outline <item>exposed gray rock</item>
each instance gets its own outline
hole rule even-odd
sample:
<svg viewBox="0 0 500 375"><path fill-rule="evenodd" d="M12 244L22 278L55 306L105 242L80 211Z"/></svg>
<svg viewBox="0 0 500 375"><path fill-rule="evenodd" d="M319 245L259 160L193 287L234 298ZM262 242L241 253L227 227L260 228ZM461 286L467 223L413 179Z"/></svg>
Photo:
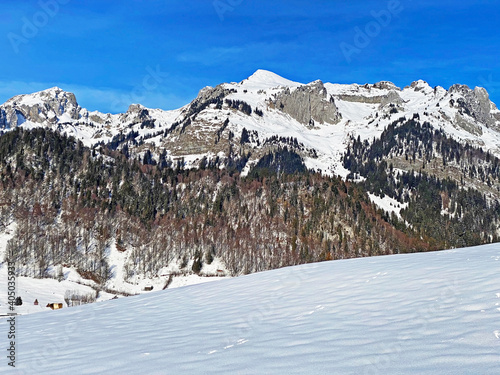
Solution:
<svg viewBox="0 0 500 375"><path fill-rule="evenodd" d="M337 96L340 100L351 102L370 104L381 104L383 99L386 96L382 95L374 96L358 95L346 94L342 94Z"/></svg>
<svg viewBox="0 0 500 375"><path fill-rule="evenodd" d="M494 108L490 100L487 92L484 88L476 87L473 91L466 85L456 84L450 87L449 92L451 94L457 94L462 97L458 99L457 98L456 103L461 109L463 113L468 115L477 121L489 127L496 126L497 118L490 113Z"/></svg>
<svg viewBox="0 0 500 375"><path fill-rule="evenodd" d="M200 90L198 95L183 112L184 120L191 116L195 116L206 107L209 103L213 103L218 101L222 103L223 99L227 96L234 92L230 89L226 89L223 84L213 87L208 86Z"/></svg>
<svg viewBox="0 0 500 375"><path fill-rule="evenodd" d="M457 113L455 117L455 121L454 122L455 126L456 126L465 130L472 134L476 135L477 136L481 136L483 133L481 127L468 120L461 115Z"/></svg>
<svg viewBox="0 0 500 375"><path fill-rule="evenodd" d="M414 89L414 91L418 92L421 91L425 91L426 89L430 89L430 87L427 82L426 82L422 80L418 80L411 83L410 87Z"/></svg>
<svg viewBox="0 0 500 375"><path fill-rule="evenodd" d="M6 128L8 127L7 114L3 108L0 108L0 127L2 128Z"/></svg>
<svg viewBox="0 0 500 375"><path fill-rule="evenodd" d="M147 108L139 104L133 104L129 106L129 107L126 113L120 115L120 121L134 124L148 121L152 121L152 119Z"/></svg>
<svg viewBox="0 0 500 375"><path fill-rule="evenodd" d="M106 121L98 115L94 114L91 114L87 116L88 120L95 123L102 124Z"/></svg>
<svg viewBox="0 0 500 375"><path fill-rule="evenodd" d="M81 109L79 115L79 122L86 123L92 123L98 125L102 125L111 120L111 114L104 114L96 111L94 112L89 112L89 111L85 109Z"/></svg>
<svg viewBox="0 0 500 375"><path fill-rule="evenodd" d="M0 112L0 125L4 128L11 128L16 127L22 124L25 120L25 118L21 112L16 109L9 108L7 109L1 109Z"/></svg>
<svg viewBox="0 0 500 375"><path fill-rule="evenodd" d="M51 124L57 123L60 116L64 114L68 115L72 120L78 120L80 108L78 105L74 94L66 92L58 88L54 88L37 93L36 100L25 100L29 95L20 95L11 99L4 104L0 113L0 124L4 127L10 128L18 126L26 120L36 123L42 123L47 122ZM33 95L29 98L33 99Z"/></svg>
<svg viewBox="0 0 500 375"><path fill-rule="evenodd" d="M380 81L382 82L375 83L373 86L373 88L383 90L388 90L401 91L401 88L400 88L393 83L389 81Z"/></svg>
<svg viewBox="0 0 500 375"><path fill-rule="evenodd" d="M339 95L338 98L344 101L361 103L370 104L380 104L380 109L390 104L394 104L396 107L400 107L404 104L404 100L400 96L397 91L391 90L388 94L382 95L369 96L365 95L357 95L347 94Z"/></svg>
<svg viewBox="0 0 500 375"><path fill-rule="evenodd" d="M381 98L381 107L383 107L389 104L393 104L397 106L402 106L404 103L404 101L396 91L391 90L389 93Z"/></svg>
<svg viewBox="0 0 500 375"><path fill-rule="evenodd" d="M200 90L200 91L195 101L200 102L200 103L210 101L217 98L222 98L230 94L231 90L226 89L225 90L224 85L219 85L215 87L212 87L208 86Z"/></svg>
<svg viewBox="0 0 500 375"><path fill-rule="evenodd" d="M327 98L327 91L321 81L317 81L307 85L299 87L292 91L288 88L282 91L275 99L271 101L271 105L280 110L288 114L293 118L302 124L309 125L315 122L336 124L341 121L341 116L335 103L333 97Z"/></svg>

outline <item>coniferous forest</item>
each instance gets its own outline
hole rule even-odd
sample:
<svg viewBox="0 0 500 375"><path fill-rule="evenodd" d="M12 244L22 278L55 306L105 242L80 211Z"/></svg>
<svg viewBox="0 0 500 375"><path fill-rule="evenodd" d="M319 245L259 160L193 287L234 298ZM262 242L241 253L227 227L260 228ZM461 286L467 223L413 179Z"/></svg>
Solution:
<svg viewBox="0 0 500 375"><path fill-rule="evenodd" d="M4 229L14 220L18 225L7 249L15 253L19 276L48 277L50 268L56 266L73 266L84 276L104 285L113 273L108 257L110 246L131 254L125 268L126 278L140 274L150 278L156 276L161 268L176 260L189 272L198 273L202 265L218 257L233 276L310 262L387 254L428 251L498 241L495 228L500 215L500 204L488 195L499 180L499 160L477 149L452 142L444 134L414 120L400 126L390 125L380 139L369 145L355 139L344 157L344 166L352 172L346 181L307 170L300 155L285 147L278 148L262 157L244 178L240 175L246 160L230 160L223 169L216 161L203 162L198 169L184 169L182 162L153 161L146 152L142 160L132 159L125 148L118 150L111 144L88 148L73 138L42 128L27 130L18 128L0 136L0 224ZM399 218L378 208L369 198L368 192L382 196L386 195L406 204ZM478 188L463 188L472 179L480 181ZM414 164L414 170L402 171L401 164Z"/></svg>

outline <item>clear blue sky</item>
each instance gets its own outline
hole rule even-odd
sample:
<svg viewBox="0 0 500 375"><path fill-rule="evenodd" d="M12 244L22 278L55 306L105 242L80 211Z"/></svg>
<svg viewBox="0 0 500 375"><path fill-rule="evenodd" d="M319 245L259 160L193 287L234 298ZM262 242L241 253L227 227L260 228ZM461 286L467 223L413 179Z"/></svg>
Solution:
<svg viewBox="0 0 500 375"><path fill-rule="evenodd" d="M55 86L75 93L80 105L89 109L115 113L125 111L130 103L139 102L148 107L171 109L184 105L195 97L202 87L246 78L259 68L273 71L287 78L305 83L318 79L328 82L349 83L363 83L389 80L403 87L418 79L424 79L432 86L440 85L446 88L455 83L487 87L493 101L500 105L500 3L495 0L385 0L329 0L306 1L290 0L162 0L80 1L74 0L6 1L2 2L0 30L0 103L16 94L27 93Z"/></svg>

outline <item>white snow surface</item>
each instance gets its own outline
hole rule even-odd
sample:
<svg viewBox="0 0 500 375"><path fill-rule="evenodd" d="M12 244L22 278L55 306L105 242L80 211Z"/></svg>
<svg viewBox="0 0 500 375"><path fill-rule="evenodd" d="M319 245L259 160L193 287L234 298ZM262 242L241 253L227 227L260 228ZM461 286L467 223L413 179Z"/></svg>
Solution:
<svg viewBox="0 0 500 375"><path fill-rule="evenodd" d="M394 213L399 219L403 219L400 214L401 209L407 208L408 203L402 203L386 195L383 198L369 192L369 197L372 202L380 208L385 211L389 213L395 212Z"/></svg>
<svg viewBox="0 0 500 375"><path fill-rule="evenodd" d="M250 87L259 89L263 89L277 87L281 86L284 87L298 87L302 85L302 84L292 81L282 77L277 74L267 70L259 69L247 79L241 82L241 86L246 87Z"/></svg>
<svg viewBox="0 0 500 375"><path fill-rule="evenodd" d="M17 355L16 374L66 374L70 372L81 374L443 374L497 374L500 366L500 244L431 253L411 254L328 262L287 268L204 284L26 316L17 317ZM0 332L7 332L7 322L0 319ZM4 357L3 374L8 369Z"/></svg>

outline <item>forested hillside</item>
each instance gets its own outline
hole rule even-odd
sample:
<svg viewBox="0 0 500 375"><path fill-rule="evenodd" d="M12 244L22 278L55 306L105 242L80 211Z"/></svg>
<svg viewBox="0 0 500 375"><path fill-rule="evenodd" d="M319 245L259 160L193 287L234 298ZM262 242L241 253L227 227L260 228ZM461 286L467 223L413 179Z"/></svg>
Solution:
<svg viewBox="0 0 500 375"><path fill-rule="evenodd" d="M155 160L147 147L140 158L130 155L126 139L121 140L123 146L117 150L115 138L107 144L99 143L90 148L74 138L46 128L25 129L19 127L0 136L0 180L1 224L4 229L13 222L17 225L7 249L15 254L18 275L64 278L62 269L73 268L83 277L103 286L118 271L110 259L111 248L124 254L123 274L125 282L135 277L155 278L166 267L175 263L182 274L199 273L205 265L218 259L230 275L237 275L317 261L406 252L416 252L474 245L498 241L499 205L499 159L479 148L455 141L426 122L421 123L417 115L411 120L401 119L391 124L372 142L352 138L343 159L344 167L351 172L346 179L326 176L308 169L301 155L281 141L256 162L247 173L249 154L244 152L223 159L203 159L197 168L185 168L182 158L174 162L163 153ZM370 194L390 198L401 210L381 209Z"/></svg>
<svg viewBox="0 0 500 375"><path fill-rule="evenodd" d="M0 136L2 224L15 220L18 228L8 246L16 255L18 274L46 278L51 266L74 266L82 275L104 284L112 272L107 256L111 243L129 255L125 270L128 277L140 273L150 277L156 275L159 269L176 260L187 267L188 260L195 260L188 272L197 272L204 262L210 263L216 257L222 260L233 275L260 271L284 266L324 260L434 249L430 245L403 228L397 230L371 202L361 186L306 171L297 154L283 148L265 157L247 177L241 178L238 168L207 167L197 170L184 170L181 166L149 165L128 159L124 154L102 147L91 151L76 140L45 129L24 130L20 128Z"/></svg>
<svg viewBox="0 0 500 375"><path fill-rule="evenodd" d="M426 241L436 247L440 248L470 246L492 241L498 242L498 227L500 216L500 204L498 198L500 190L500 159L479 148L460 143L446 136L442 131L434 129L427 122L422 124L415 118L408 121L402 119L388 126L379 139L375 140L370 144L354 139L344 158L344 166L351 171L350 178L365 178L360 184L366 190L382 196L386 195L409 205L401 211L402 218L419 234L427 237Z"/></svg>

